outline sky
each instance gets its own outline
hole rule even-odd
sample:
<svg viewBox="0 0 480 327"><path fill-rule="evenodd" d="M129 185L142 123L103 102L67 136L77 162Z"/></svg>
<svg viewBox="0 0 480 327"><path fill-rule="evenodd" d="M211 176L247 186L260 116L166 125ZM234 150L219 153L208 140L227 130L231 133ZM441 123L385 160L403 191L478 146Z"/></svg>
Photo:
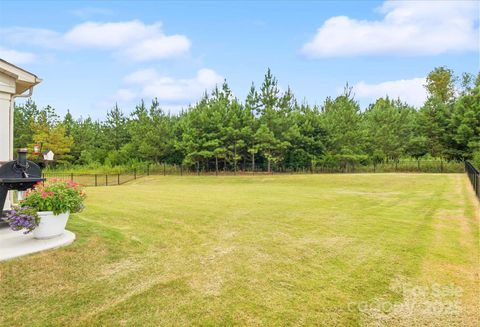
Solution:
<svg viewBox="0 0 480 327"><path fill-rule="evenodd" d="M130 113L141 99L149 101L156 96L165 110L175 113L198 100L205 91L226 80L237 97L244 99L253 81L258 88L268 67L277 78L281 89L291 88L299 101L321 105L327 96L339 96L347 82L352 86L356 98L363 108L379 97L388 95L419 107L427 96L423 87L426 75L435 67L447 66L459 74L463 72L477 73L479 69L480 32L479 28L480 2L476 1L180 1L153 1L0 1L0 58L11 62L35 74L44 80L34 90L33 100L40 106L52 105L61 115L69 111L76 117L104 118L116 102L124 112Z"/></svg>

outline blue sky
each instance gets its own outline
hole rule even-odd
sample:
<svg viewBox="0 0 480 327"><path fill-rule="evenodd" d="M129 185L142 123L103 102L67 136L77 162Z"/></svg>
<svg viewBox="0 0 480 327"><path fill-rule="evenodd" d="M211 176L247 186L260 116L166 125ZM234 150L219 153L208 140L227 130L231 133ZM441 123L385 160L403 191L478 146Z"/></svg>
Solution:
<svg viewBox="0 0 480 327"><path fill-rule="evenodd" d="M422 85L426 75L436 66L446 65L458 72L479 72L479 2L459 1L418 2L414 1L319 1L211 2L97 1L93 2L79 1L2 1L0 5L0 56L36 74L44 80L34 91L33 99L41 106L50 104L63 114L69 109L75 116L90 116L101 119L117 101L125 112L130 112L142 97L148 101L156 95L164 108L173 112L197 100L201 93L226 78L235 94L243 100L251 83L260 84L267 67L271 68L283 89L290 85L298 99L320 105L327 96L336 96L347 82L353 86L357 98L364 107L376 97L388 94L415 105L421 103L425 95Z"/></svg>

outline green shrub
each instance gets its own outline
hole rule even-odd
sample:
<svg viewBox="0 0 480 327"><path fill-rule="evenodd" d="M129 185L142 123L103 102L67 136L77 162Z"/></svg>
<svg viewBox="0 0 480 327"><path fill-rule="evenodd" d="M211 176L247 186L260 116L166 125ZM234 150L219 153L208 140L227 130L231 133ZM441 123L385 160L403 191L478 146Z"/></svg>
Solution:
<svg viewBox="0 0 480 327"><path fill-rule="evenodd" d="M475 151L477 152L474 152L473 156L472 163L476 168L478 171L480 168L480 151Z"/></svg>

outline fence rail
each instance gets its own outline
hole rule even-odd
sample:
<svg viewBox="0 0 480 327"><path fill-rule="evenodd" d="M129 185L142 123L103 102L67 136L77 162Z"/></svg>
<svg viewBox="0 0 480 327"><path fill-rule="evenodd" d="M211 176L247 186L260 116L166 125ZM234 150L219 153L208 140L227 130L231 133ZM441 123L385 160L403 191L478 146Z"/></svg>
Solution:
<svg viewBox="0 0 480 327"><path fill-rule="evenodd" d="M222 170L217 171L211 169L186 167L181 165L168 165L164 164L148 165L134 170L115 173L69 173L50 171L43 172L43 177L47 179L55 178L72 180L85 186L108 186L121 185L125 183L145 176L154 175L194 176L237 175L256 175L279 174L305 174L309 173L316 174L341 173L392 173L396 172L401 173L460 173L465 171L464 162L445 162L438 160L403 160L398 162L383 163L374 165L339 166L317 165L314 167L298 167L287 169L280 166L273 166L273 171L269 174L264 166L258 165L253 172L249 166L236 171Z"/></svg>
<svg viewBox="0 0 480 327"><path fill-rule="evenodd" d="M466 172L475 192L478 198L480 199L480 174L478 170L469 162L465 160L465 172Z"/></svg>
<svg viewBox="0 0 480 327"><path fill-rule="evenodd" d="M88 174L66 173L47 172L42 174L44 179L56 179L71 180L85 186L108 186L121 185L125 183L136 179L140 177L144 176L144 174L136 174L136 172L131 172L112 174L98 173L100 174Z"/></svg>

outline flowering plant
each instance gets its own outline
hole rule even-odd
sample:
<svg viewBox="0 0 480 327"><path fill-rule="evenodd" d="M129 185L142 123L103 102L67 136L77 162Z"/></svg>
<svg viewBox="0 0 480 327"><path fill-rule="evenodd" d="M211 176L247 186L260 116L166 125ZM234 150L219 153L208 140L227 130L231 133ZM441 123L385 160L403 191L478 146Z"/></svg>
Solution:
<svg viewBox="0 0 480 327"><path fill-rule="evenodd" d="M25 229L24 234L27 234L34 230L39 224L39 218L35 209L27 206L12 210L6 214L5 221L9 223L11 229L15 231L19 231L20 230Z"/></svg>
<svg viewBox="0 0 480 327"><path fill-rule="evenodd" d="M32 189L27 190L25 197L19 204L19 207L7 213L5 219L9 224L12 230L16 231L25 229L24 234L27 234L35 229L39 225L40 221L38 214L39 211L52 211L54 215L69 212L79 212L83 207L83 202L86 196L80 185L69 180L51 179L50 181L37 183Z"/></svg>
<svg viewBox="0 0 480 327"><path fill-rule="evenodd" d="M27 191L25 195L25 199L20 202L20 207L28 207L33 208L37 211L52 211L56 215L67 212L79 212L83 207L83 202L86 196L80 185L69 180L52 179L42 183L37 183L34 188Z"/></svg>

